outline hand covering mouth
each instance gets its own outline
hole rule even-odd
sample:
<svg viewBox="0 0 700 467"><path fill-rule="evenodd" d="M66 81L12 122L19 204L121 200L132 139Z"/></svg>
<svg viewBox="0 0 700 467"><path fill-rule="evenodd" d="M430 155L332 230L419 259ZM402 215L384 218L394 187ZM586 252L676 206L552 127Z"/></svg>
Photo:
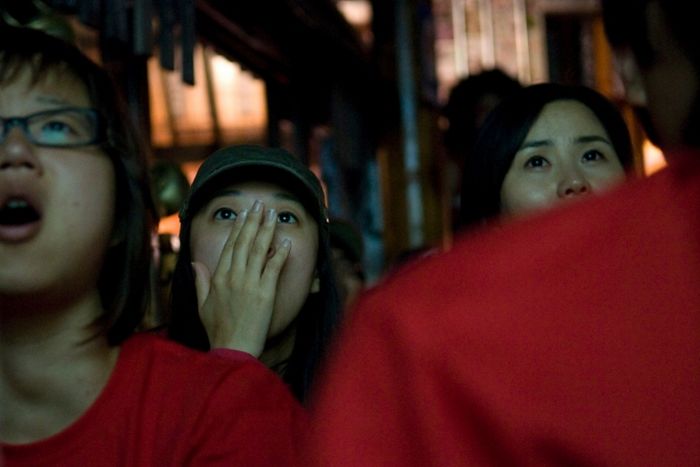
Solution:
<svg viewBox="0 0 700 467"><path fill-rule="evenodd" d="M0 206L0 225L5 226L18 226L32 223L40 220L41 216L37 209L33 206L31 202L24 198L20 197L10 197L3 202Z"/></svg>

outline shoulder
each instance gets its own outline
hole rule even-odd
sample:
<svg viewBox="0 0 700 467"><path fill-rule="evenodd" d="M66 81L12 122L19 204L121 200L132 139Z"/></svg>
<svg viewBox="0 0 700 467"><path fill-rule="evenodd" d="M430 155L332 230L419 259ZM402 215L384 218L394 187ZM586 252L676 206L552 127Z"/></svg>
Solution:
<svg viewBox="0 0 700 467"><path fill-rule="evenodd" d="M282 385L281 380L257 360L242 352L231 351L204 352L188 348L159 335L150 333L138 333L124 343L120 361L132 371L147 371L150 375L158 374L161 381L196 380L201 391L205 385L235 385L242 389L264 383L268 386L276 387Z"/></svg>
<svg viewBox="0 0 700 467"><path fill-rule="evenodd" d="M195 457L199 459L215 455L239 465L296 465L298 434L306 419L305 412L279 377L255 359L237 352L206 353L187 348L158 335L143 333L132 336L123 346L119 364L122 375L127 374L130 384L129 392L135 399L133 405L148 406L147 412L157 417L158 423L173 427L189 440L189 445L197 447Z"/></svg>
<svg viewBox="0 0 700 467"><path fill-rule="evenodd" d="M207 353L188 348L157 335L142 333L130 338L123 346L117 368L121 375L128 375L131 381L142 381L144 395L149 395L156 404L187 404L187 408L181 411L195 413L202 409L210 410L247 411L256 408L271 412L284 411L291 417L299 409L298 404L280 378L257 360L239 352Z"/></svg>

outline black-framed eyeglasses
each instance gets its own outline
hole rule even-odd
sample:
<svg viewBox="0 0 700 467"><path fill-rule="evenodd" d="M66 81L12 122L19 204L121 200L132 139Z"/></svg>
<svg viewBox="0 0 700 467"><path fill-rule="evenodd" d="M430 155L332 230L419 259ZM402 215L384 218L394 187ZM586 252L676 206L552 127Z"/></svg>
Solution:
<svg viewBox="0 0 700 467"><path fill-rule="evenodd" d="M66 107L39 112L22 117L0 117L2 132L0 136L0 142L4 141L11 129L15 127L21 128L29 141L38 146L51 147L76 147L92 145L103 141L103 134L101 120L97 112L90 108L78 108Z"/></svg>

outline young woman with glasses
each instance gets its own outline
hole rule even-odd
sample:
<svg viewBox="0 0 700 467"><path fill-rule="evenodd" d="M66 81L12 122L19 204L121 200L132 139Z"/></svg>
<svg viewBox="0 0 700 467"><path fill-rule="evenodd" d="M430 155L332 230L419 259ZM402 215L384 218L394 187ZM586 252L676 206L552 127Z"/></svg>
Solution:
<svg viewBox="0 0 700 467"><path fill-rule="evenodd" d="M254 359L236 351L215 355L193 351L156 335L135 332L149 303L150 237L153 214L143 150L107 74L70 44L36 31L0 27L0 323L0 444L4 466L147 465L296 465L296 441L291 438L299 431L300 407L277 376Z"/></svg>

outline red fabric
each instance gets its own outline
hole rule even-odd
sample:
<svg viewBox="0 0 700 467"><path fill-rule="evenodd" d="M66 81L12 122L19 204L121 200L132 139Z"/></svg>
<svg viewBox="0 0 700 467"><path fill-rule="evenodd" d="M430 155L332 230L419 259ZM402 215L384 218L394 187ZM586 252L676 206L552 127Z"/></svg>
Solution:
<svg viewBox="0 0 700 467"><path fill-rule="evenodd" d="M3 445L5 466L224 466L276 466L299 465L299 448L296 437L305 421L305 414L278 377L255 360L228 353L223 357L193 351L154 335L133 336L123 345L114 371L101 395L83 416L65 430L47 439L27 445Z"/></svg>
<svg viewBox="0 0 700 467"><path fill-rule="evenodd" d="M246 352L241 351L232 349L224 348L216 348L209 351L210 355L215 355L236 360L247 361L258 361L254 356Z"/></svg>
<svg viewBox="0 0 700 467"><path fill-rule="evenodd" d="M700 154L648 179L631 183L608 196L565 207L493 232L480 232L459 240L451 252L409 267L363 297L345 329L320 382L312 410L316 428L310 450L320 466L532 466L536 465L697 466L700 461Z"/></svg>

